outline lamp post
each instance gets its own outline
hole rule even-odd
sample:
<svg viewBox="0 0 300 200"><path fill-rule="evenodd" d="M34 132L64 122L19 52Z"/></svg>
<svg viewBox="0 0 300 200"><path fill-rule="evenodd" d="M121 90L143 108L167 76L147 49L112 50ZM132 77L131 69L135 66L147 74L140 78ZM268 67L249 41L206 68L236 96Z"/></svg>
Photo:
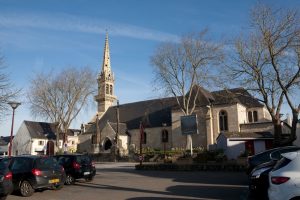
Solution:
<svg viewBox="0 0 300 200"><path fill-rule="evenodd" d="M11 155L12 143L13 131L14 121L14 117L15 109L22 103L16 102L8 102L8 104L12 107L13 111L12 120L11 132L10 137L10 142L8 156L10 157Z"/></svg>

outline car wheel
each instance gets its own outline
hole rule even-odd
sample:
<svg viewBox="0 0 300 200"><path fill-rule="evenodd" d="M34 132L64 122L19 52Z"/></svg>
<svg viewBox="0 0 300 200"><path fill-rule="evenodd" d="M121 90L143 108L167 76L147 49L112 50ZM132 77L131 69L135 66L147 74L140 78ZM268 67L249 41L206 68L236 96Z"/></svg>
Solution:
<svg viewBox="0 0 300 200"><path fill-rule="evenodd" d="M29 197L29 196L33 195L34 191L33 187L31 185L28 181L25 180L21 182L20 187L20 191L21 195L25 197Z"/></svg>
<svg viewBox="0 0 300 200"><path fill-rule="evenodd" d="M4 196L0 196L0 200L6 200L7 196L8 195L2 195Z"/></svg>
<svg viewBox="0 0 300 200"><path fill-rule="evenodd" d="M94 177L92 176L88 176L90 177L86 177L85 180L87 182L91 182L92 181Z"/></svg>
<svg viewBox="0 0 300 200"><path fill-rule="evenodd" d="M59 185L55 185L51 188L54 190L59 190L63 188L63 185L61 184L57 184Z"/></svg>
<svg viewBox="0 0 300 200"><path fill-rule="evenodd" d="M70 185L75 183L75 179L72 175L68 174L66 177L65 183L66 185Z"/></svg>

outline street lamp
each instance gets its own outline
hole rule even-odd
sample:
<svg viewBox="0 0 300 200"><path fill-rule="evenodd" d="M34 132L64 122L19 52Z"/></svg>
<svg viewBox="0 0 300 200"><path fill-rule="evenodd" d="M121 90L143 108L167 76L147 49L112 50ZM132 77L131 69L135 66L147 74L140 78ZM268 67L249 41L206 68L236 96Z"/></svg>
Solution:
<svg viewBox="0 0 300 200"><path fill-rule="evenodd" d="M8 102L8 104L12 107L13 111L12 120L11 132L10 137L10 142L8 155L10 158L11 154L12 142L13 133L14 117L15 109L22 103L16 102Z"/></svg>

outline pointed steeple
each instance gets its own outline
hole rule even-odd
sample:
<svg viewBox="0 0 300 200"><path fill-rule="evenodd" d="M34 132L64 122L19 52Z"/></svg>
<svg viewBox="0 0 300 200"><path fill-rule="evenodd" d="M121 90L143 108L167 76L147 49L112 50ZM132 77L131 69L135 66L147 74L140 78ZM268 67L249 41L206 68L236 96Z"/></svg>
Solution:
<svg viewBox="0 0 300 200"><path fill-rule="evenodd" d="M105 45L104 48L103 62L102 69L102 73L110 74L111 70L110 59L109 42L108 36L108 32L106 31Z"/></svg>
<svg viewBox="0 0 300 200"><path fill-rule="evenodd" d="M98 85L98 93L95 97L95 99L98 104L98 116L102 116L106 111L109 107L113 105L117 98L114 94L114 74L112 73L110 61L110 56L109 45L108 34L106 31L106 35L104 48L103 59L102 68L100 74L99 74L97 79Z"/></svg>

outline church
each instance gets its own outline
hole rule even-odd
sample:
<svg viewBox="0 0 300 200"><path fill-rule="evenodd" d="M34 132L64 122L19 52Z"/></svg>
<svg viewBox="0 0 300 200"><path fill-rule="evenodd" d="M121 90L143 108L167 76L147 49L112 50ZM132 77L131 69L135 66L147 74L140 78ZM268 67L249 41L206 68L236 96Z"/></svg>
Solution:
<svg viewBox="0 0 300 200"><path fill-rule="evenodd" d="M165 148L168 150L186 147L186 135L182 135L181 120L183 114L179 108L175 98L171 97L141 101L124 104L119 105L115 91L114 85L115 79L112 69L110 59L110 52L108 34L106 34L102 67L97 79L98 87L98 92L95 98L97 105L97 111L91 122L82 126L82 133L79 138L80 142L78 149L79 152L97 153L111 152L117 143L117 148L121 155L127 155L129 148L138 149L140 145L140 124L144 125L142 145L143 148L161 149ZM222 148L228 156L234 158L246 150L253 154L271 147L273 138L273 127L270 116L266 108L243 88L238 88L215 91L209 91L199 86L198 85L199 93L197 97L195 110L197 133L192 135L193 148L202 148L206 149L217 148ZM289 132L289 126L285 124L284 131Z"/></svg>

